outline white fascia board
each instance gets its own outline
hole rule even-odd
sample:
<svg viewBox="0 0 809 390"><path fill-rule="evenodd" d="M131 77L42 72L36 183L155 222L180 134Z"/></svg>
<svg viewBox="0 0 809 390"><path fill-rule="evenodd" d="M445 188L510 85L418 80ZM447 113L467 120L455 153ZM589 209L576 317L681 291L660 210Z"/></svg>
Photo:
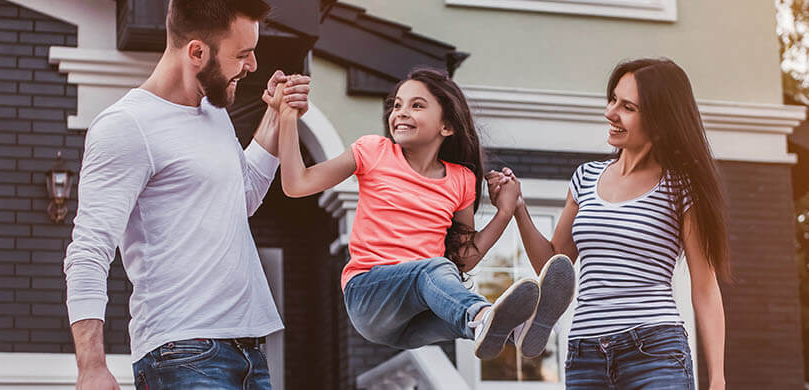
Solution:
<svg viewBox="0 0 809 390"><path fill-rule="evenodd" d="M601 16L605 17L670 22L677 21L677 0L445 0L446 4L451 6L484 8L505 10L535 12Z"/></svg>
<svg viewBox="0 0 809 390"><path fill-rule="evenodd" d="M68 83L77 85L77 113L68 117L68 128L74 130L86 130L94 118L104 109L124 95L127 91L143 83L149 76L160 58L161 53L133 52L125 52L112 49L79 48L52 46L49 52L49 63L58 65L59 71L68 75Z"/></svg>
<svg viewBox="0 0 809 390"><path fill-rule="evenodd" d="M486 147L569 152L608 153L613 149L606 143L607 127L603 114L605 99L599 94L468 85L463 87L481 132L481 143ZM806 115L804 107L700 100L698 104L715 158L722 160L774 163L795 163L795 156L786 151L786 138ZM59 64L60 69L68 74L68 81L79 85L77 115L68 118L69 129L85 129L96 115L104 108L144 81L149 75L159 58L159 53L122 52L111 50L51 47L50 62ZM320 129L316 111L304 119L311 128ZM343 150L342 145L335 145L334 150L324 150L326 157L332 157ZM723 144L731 138L732 142Z"/></svg>
<svg viewBox="0 0 809 390"><path fill-rule="evenodd" d="M69 388L75 388L78 373L74 354L52 353L31 353L15 352L13 353L0 353L0 389L25 387L46 389ZM123 389L134 389L134 384L131 355L109 354L106 358L107 366L112 374Z"/></svg>
<svg viewBox="0 0 809 390"><path fill-rule="evenodd" d="M607 144L607 122L603 116L605 98L598 94L468 85L462 87L466 95L481 132L481 141L485 147L533 150L602 153L610 152L613 148ZM806 116L806 107L771 104L758 104L704 100L698 100L698 105L715 159L723 160L774 163L795 163L795 156L787 152L787 136Z"/></svg>
<svg viewBox="0 0 809 390"><path fill-rule="evenodd" d="M68 82L73 84L131 88L140 84L148 78L160 57L161 53L135 52L126 52L114 50L107 50L52 46L49 53L49 63L58 65L59 72L68 74Z"/></svg>

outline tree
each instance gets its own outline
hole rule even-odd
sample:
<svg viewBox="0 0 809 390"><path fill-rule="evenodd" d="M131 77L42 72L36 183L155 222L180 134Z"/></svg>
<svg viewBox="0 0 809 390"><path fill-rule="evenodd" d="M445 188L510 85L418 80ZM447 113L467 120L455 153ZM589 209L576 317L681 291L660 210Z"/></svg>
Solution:
<svg viewBox="0 0 809 390"><path fill-rule="evenodd" d="M777 33L781 44L781 65L784 94L805 105L809 105L809 0L776 0Z"/></svg>

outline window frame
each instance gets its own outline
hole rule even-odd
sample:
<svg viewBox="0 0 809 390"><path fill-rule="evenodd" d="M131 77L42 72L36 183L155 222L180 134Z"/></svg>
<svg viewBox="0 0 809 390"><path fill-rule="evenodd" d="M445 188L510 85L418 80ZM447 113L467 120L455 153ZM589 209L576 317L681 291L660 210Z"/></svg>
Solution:
<svg viewBox="0 0 809 390"><path fill-rule="evenodd" d="M557 328L559 332L557 336L559 341L557 352L557 362L559 369L560 381L555 383L535 381L485 381L481 379L481 363L474 355L474 344L473 340L459 339L455 340L457 367L462 376L467 379L471 389L478 390L560 390L565 389L564 380L564 365L567 352L567 343L561 341L566 340L572 318L573 305L571 305L561 319L562 325ZM545 205L529 205L528 209L533 218L538 217L551 217L551 229L555 228L563 208L563 204ZM497 210L488 203L482 203L478 213L493 216ZM516 221L512 220L508 226L516 230Z"/></svg>
<svg viewBox="0 0 809 390"><path fill-rule="evenodd" d="M445 4L449 6L471 7L548 13L599 16L612 18L633 19L666 22L676 22L678 17L677 10L677 0L445 0Z"/></svg>

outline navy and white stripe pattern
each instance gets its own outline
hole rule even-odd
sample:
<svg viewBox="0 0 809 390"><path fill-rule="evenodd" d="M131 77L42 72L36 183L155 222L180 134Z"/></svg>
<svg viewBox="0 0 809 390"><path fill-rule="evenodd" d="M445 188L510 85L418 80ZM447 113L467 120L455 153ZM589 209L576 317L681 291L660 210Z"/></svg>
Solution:
<svg viewBox="0 0 809 390"><path fill-rule="evenodd" d="M581 267L577 303L569 339L596 337L622 332L639 326L683 323L675 304L672 291L672 277L676 261L682 251L678 222L673 199L674 193L667 177L647 193L634 199L618 203L607 202L600 198L596 189L600 175L612 161L586 163L578 167L570 182L570 192L580 208L573 222L572 235L579 252ZM689 205L687 198L685 210Z"/></svg>

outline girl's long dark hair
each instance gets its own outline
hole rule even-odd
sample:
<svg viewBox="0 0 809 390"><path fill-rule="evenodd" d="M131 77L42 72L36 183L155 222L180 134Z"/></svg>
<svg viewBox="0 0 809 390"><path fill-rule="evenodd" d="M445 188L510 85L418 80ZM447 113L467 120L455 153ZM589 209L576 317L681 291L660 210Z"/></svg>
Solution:
<svg viewBox="0 0 809 390"><path fill-rule="evenodd" d="M481 195L480 190L483 178L483 159L479 139L469 107L462 91L450 78L447 72L437 69L424 67L415 69L409 73L405 79L399 82L386 99L383 120L386 136L392 139L388 119L393 109L393 104L397 92L403 83L410 80L422 82L439 103L442 109L442 120L446 126L453 130L453 134L447 137L443 142L439 151L438 158L444 161L461 165L472 171L475 176L475 197L473 210L478 211ZM469 247L475 248L473 239L476 232L473 227L453 221L452 225L448 230L445 240L445 256L456 264L461 272L466 270L462 261L462 252Z"/></svg>
<svg viewBox="0 0 809 390"><path fill-rule="evenodd" d="M607 98L609 102L616 86L623 75L632 73L637 83L641 122L652 143L651 154L670 178L668 185L673 191L672 198L679 224L681 239L683 238L684 208L688 201L685 196L690 197L692 215L703 254L719 279L730 280L728 238L726 220L726 202L715 163L712 157L704 128L688 77L682 68L669 59L658 59L640 59L618 64L610 77L607 89ZM619 148L615 157L619 157L621 152Z"/></svg>

